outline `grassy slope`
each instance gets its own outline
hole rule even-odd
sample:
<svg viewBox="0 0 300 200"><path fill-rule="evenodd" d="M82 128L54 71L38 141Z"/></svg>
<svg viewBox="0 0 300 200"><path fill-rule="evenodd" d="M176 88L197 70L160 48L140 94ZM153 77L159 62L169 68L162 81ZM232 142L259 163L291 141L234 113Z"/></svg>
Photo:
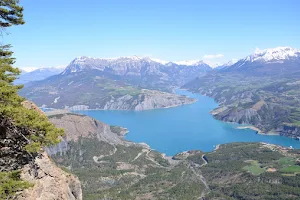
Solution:
<svg viewBox="0 0 300 200"><path fill-rule="evenodd" d="M114 80L102 77L103 76L91 73L84 73L74 76L60 77L60 75L54 76L44 81L34 82L27 85L21 90L20 94L33 101L38 105L41 106L44 104L48 107L59 108L64 108L66 104L67 106L79 105L88 105L92 108L98 105L102 105L109 101L111 97L116 98L123 96L127 94L134 97L142 93L141 89L132 86L123 81ZM54 100L58 97L57 101Z"/></svg>
<svg viewBox="0 0 300 200"><path fill-rule="evenodd" d="M256 126L266 132L277 129L281 129L285 126L289 127L293 129L300 125L300 100L300 92L299 88L300 84L297 77L282 78L280 77L246 77L241 75L228 73L215 73L198 79L185 85L184 87L196 92L204 93L214 98L221 103L221 107L225 108L222 113L217 113L216 118L227 121L228 120L240 123L247 123ZM247 110L248 109L253 109L258 112L256 116L247 119L244 117L236 117L236 121L229 118L228 116L233 115L243 110ZM289 136L295 137L298 135L290 135Z"/></svg>

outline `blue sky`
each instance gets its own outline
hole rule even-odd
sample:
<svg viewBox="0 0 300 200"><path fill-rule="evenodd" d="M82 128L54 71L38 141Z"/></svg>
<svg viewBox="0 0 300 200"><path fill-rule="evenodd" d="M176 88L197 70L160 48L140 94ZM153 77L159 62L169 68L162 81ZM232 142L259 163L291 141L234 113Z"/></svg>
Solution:
<svg viewBox="0 0 300 200"><path fill-rule="evenodd" d="M30 0L20 0L24 7L25 25L7 29L9 35L5 35L2 39L4 43L11 43L17 59L16 66L21 67L33 67L66 65L74 58L82 55L94 57L112 57L138 55L174 61L187 60L207 59L207 55L224 54L214 59L208 59L214 62L221 62L235 58L243 57L254 52L255 48L270 48L278 46L290 46L300 49L300 0L253 0L249 1L231 0L156 0L147 1L139 0L40 0L36 1Z"/></svg>

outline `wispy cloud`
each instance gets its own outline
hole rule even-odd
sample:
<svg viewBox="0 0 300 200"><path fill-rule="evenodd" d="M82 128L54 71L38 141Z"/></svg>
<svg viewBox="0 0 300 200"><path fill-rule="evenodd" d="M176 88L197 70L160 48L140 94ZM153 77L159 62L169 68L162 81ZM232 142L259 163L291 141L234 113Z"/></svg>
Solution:
<svg viewBox="0 0 300 200"><path fill-rule="evenodd" d="M38 69L45 68L51 68L60 69L64 69L67 67L63 65L59 65L61 66L52 66L48 67L44 66L36 67L17 67L20 69L26 72L31 72Z"/></svg>
<svg viewBox="0 0 300 200"><path fill-rule="evenodd" d="M210 55L204 55L203 58L206 59L213 59L225 57L224 56L223 54L212 54Z"/></svg>

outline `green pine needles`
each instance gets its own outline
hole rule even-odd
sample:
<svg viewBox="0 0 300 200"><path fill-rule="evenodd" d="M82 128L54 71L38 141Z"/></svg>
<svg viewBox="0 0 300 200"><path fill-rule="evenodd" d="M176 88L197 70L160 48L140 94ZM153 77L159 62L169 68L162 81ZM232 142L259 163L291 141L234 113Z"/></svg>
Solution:
<svg viewBox="0 0 300 200"><path fill-rule="evenodd" d="M18 91L24 86L20 85L14 85L13 83L20 74L20 69L13 67L15 60L12 56L13 52L10 49L11 45L0 45L0 116L9 120L14 127L6 127L7 129L13 129L5 133L0 134L12 134L12 130L27 140L27 145L23 145L21 149L26 151L31 155L38 155L33 153L40 152L43 147L57 144L60 140L60 138L64 133L62 129L59 129L49 122L46 116L33 109L28 109L23 106L22 103L25 99L18 95ZM32 184L22 180L20 177L20 171L2 171L0 174L0 199L12 199L16 193L32 186ZM19 25L24 24L23 15L23 8L19 4L19 0L0 0L0 33L3 33L4 29L13 25Z"/></svg>
<svg viewBox="0 0 300 200"><path fill-rule="evenodd" d="M33 186L33 185L20 179L20 171L12 171L10 172L0 172L0 199L10 199L13 197L15 193L23 190Z"/></svg>
<svg viewBox="0 0 300 200"><path fill-rule="evenodd" d="M0 48L0 114L12 120L14 125L19 127L28 129L30 132L28 140L29 144L24 148L29 152L36 152L40 151L41 147L53 145L57 144L59 142L59 138L63 135L63 130L56 127L48 121L47 117L34 110L29 110L22 106L22 103L25 99L19 96L18 91L24 86L12 84L21 71L17 68L13 67L15 60L12 56L13 52L9 50L11 46L9 45L2 45ZM18 5L19 1L17 0L0 0L0 28L5 28L14 25L24 24L22 11L24 11L22 7Z"/></svg>

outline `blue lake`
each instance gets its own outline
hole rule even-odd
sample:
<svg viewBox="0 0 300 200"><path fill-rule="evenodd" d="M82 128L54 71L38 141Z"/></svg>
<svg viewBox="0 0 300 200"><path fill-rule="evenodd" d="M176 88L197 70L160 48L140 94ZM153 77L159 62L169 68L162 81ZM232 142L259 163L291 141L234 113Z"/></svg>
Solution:
<svg viewBox="0 0 300 200"><path fill-rule="evenodd" d="M175 155L176 153L188 150L195 150L210 151L214 149L217 144L221 144L233 142L265 142L295 148L300 148L300 142L290 138L279 136L272 136L260 135L249 129L245 130L235 129L239 125L222 122L214 119L209 112L219 105L211 98L198 94L194 94L188 91L178 90L176 93L199 99L196 103L173 108L144 111L76 111L79 113L87 115L111 125L116 125L128 128L129 132L125 138L130 141L147 143L151 148L169 155Z"/></svg>

